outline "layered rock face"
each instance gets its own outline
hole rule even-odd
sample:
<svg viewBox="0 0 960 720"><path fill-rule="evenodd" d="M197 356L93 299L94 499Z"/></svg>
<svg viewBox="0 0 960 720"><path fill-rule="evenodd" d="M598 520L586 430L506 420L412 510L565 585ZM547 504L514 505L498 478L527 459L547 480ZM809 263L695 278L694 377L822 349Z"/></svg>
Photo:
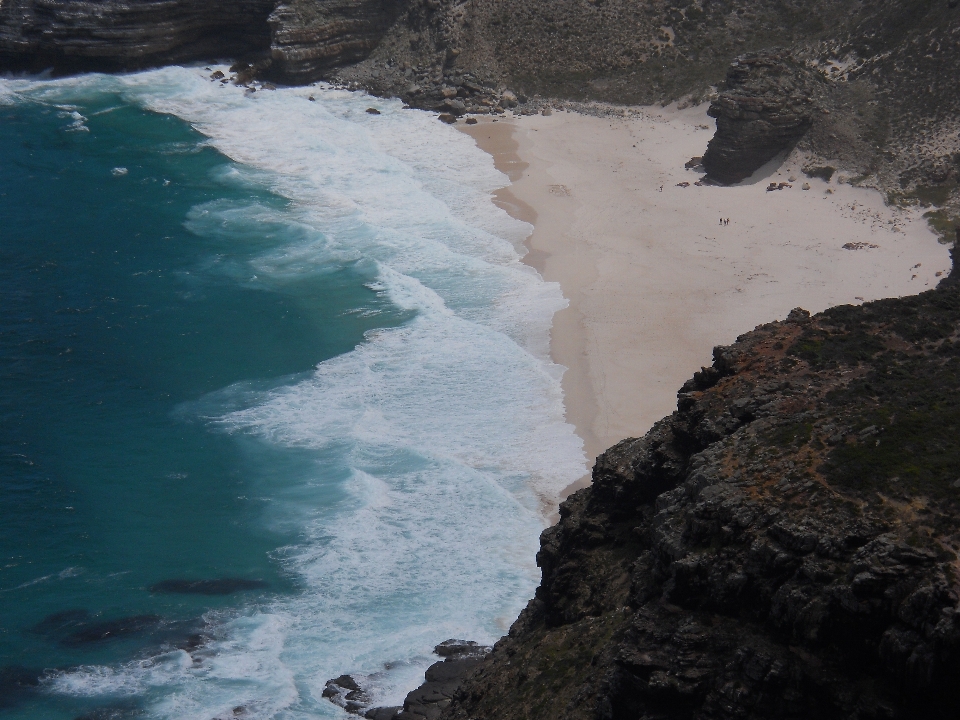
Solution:
<svg viewBox="0 0 960 720"><path fill-rule="evenodd" d="M125 70L163 63L220 56L228 57L266 49L269 44L269 29L266 22L276 0L238 0L223 4L206 3L195 0L141 0L134 2L107 1L5 0L0 6L0 67L36 69L52 66L62 72L89 70Z"/></svg>
<svg viewBox="0 0 960 720"><path fill-rule="evenodd" d="M392 0L297 0L287 3L280 3L268 19L272 30L271 55L274 62L272 73L277 77L293 83L305 83L317 79L330 69L364 59L377 45L393 22L402 3Z"/></svg>
<svg viewBox="0 0 960 720"><path fill-rule="evenodd" d="M765 52L744 55L734 61L728 71L724 87L718 98L711 103L708 114L717 120L717 130L703 157L703 164L710 178L726 184L740 182L783 151L789 149L799 141L811 126L815 110L814 87L817 82L812 72L783 53Z"/></svg>
<svg viewBox="0 0 960 720"><path fill-rule="evenodd" d="M642 438L625 440L598 458L591 486L563 503L560 524L544 532L538 562L543 571L542 586L509 633L467 679L443 718L499 719L776 718L955 718L960 697L960 576L957 571L960 536L960 456L955 440L960 418L960 289L948 283L917 297L835 308L813 318L798 309L785 321L766 325L715 351L715 362L682 387L677 410Z"/></svg>
<svg viewBox="0 0 960 720"><path fill-rule="evenodd" d="M0 4L0 68L40 69L53 66L58 73L91 70L126 70L173 62L244 57L258 60L258 69L280 80L298 84L317 80L329 69L363 59L376 46L394 19L400 3L393 0L296 0L278 5L277 0L239 0L225 4L204 3L197 0L145 0L124 3L118 0L63 2L56 0L6 0Z"/></svg>

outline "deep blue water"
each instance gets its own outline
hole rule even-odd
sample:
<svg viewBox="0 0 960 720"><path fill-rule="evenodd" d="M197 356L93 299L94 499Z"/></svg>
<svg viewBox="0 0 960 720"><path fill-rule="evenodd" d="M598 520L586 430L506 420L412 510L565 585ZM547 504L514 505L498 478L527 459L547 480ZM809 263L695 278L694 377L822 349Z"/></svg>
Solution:
<svg viewBox="0 0 960 720"><path fill-rule="evenodd" d="M527 229L496 210L487 197L501 178L468 139L428 118L385 103L377 120L363 112L372 100L318 87L250 96L209 82L199 69L171 68L122 78L91 77L58 81L0 80L0 716L27 720L90 717L213 718L240 706L247 718L337 717L343 712L320 697L324 681L343 672L361 673L384 702L394 702L419 679L432 645L455 634L489 642L506 629L537 583L532 558L543 522L539 502L583 471L579 442L563 421L558 372L544 355L550 316L560 306L559 291L519 265L517 248ZM225 579L246 581L237 591L220 595L157 591L158 582Z"/></svg>
<svg viewBox="0 0 960 720"><path fill-rule="evenodd" d="M384 305L364 283L369 280L349 266L280 290L237 281L236 274L250 257L271 246L286 228L264 226L240 248L232 237L201 238L183 223L192 207L211 201L282 208L288 201L265 192L227 187L216 178L227 161L183 121L127 105L98 117L94 113L121 103L102 96L84 110L90 131L66 132L63 111L40 104L22 104L0 110L0 488L0 665L38 669L117 660L155 641L180 642L205 610L235 603L236 597L150 593L147 587L166 579L243 577L269 583L259 594L289 592L296 584L268 555L292 539L259 523L263 488L276 476L296 476L311 460L178 417L177 405L236 382L282 383L359 344L366 330L400 320L396 311L365 318L347 310ZM165 624L125 639L67 645L71 633L97 622L144 614L162 615ZM81 610L91 617L51 623L46 631L33 629L47 616ZM339 493L331 487L328 502L336 503ZM127 168L127 175L113 176L114 167Z"/></svg>

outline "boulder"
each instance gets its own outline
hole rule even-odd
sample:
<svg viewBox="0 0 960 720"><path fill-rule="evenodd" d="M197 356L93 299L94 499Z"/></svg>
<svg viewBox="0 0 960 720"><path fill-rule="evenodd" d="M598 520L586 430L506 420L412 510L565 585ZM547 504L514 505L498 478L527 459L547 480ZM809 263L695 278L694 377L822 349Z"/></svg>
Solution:
<svg viewBox="0 0 960 720"><path fill-rule="evenodd" d="M462 101L455 99L447 99L442 103L442 107L450 113L456 116L463 115L466 111L466 106Z"/></svg>
<svg viewBox="0 0 960 720"><path fill-rule="evenodd" d="M815 95L817 80L810 70L787 54L777 51L746 54L736 59L728 70L723 90L710 106L708 114L716 119L717 129L701 161L710 179L725 184L732 184L745 179L779 153L789 149L798 142L811 127L816 106Z"/></svg>

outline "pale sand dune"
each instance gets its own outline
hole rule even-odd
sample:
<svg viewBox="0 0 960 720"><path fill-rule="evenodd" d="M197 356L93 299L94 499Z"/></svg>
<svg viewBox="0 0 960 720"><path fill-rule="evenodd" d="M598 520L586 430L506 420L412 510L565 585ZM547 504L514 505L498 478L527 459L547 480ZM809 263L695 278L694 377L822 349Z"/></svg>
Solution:
<svg viewBox="0 0 960 720"><path fill-rule="evenodd" d="M766 168L745 183L734 187L694 186L701 173L683 169L686 160L703 154L714 127L703 106L684 110L645 109L643 117L612 120L563 112L462 126L510 177L513 184L496 193L495 202L535 225L525 260L550 281L558 281L571 305L555 316L551 344L554 360L568 368L563 380L568 417L584 440L589 460L622 438L641 436L654 422L675 409L677 388L702 366L711 364L711 349L764 322L783 318L798 305L814 313L834 305L916 293L933 286L950 268L949 255L916 212L886 208L878 192L805 178L796 165ZM793 188L767 193L769 180L785 181L795 173ZM843 244L861 242L879 247L845 250ZM729 226L718 224L721 217L731 218Z"/></svg>

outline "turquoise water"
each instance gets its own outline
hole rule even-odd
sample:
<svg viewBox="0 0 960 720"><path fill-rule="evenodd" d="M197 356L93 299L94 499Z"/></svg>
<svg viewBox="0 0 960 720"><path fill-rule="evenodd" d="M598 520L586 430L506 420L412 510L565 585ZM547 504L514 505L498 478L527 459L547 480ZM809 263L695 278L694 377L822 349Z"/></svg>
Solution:
<svg viewBox="0 0 960 720"><path fill-rule="evenodd" d="M417 681L433 644L456 634L488 642L504 631L538 582L532 559L543 522L539 505L582 472L580 444L563 420L558 369L545 357L549 318L562 304L558 289L517 263L525 228L490 205L487 193L505 181L465 137L425 116L382 102L382 117L364 113L371 99L323 88L260 91L260 98L207 81L203 69L170 68L131 76L48 81L0 80L0 654L0 714L14 718L137 717L211 718L241 706L245 717L334 717L343 712L319 697L325 680L346 671L365 675L381 701L394 702ZM164 580L253 580L227 595L151 591Z"/></svg>

